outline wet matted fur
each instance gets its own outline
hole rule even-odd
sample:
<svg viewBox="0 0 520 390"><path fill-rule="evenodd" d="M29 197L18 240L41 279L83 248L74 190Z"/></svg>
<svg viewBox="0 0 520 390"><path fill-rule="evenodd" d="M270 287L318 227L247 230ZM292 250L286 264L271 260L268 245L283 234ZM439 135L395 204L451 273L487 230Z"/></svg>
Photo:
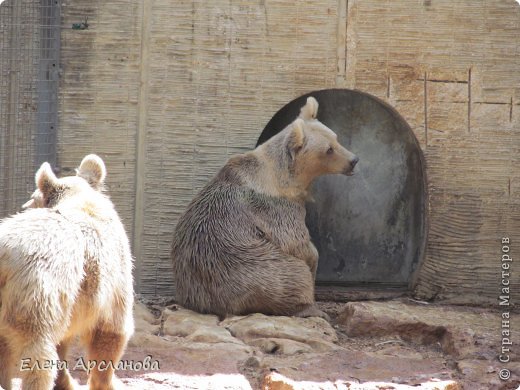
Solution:
<svg viewBox="0 0 520 390"><path fill-rule="evenodd" d="M351 174L358 158L339 144L335 133L316 119L318 104L311 96L293 123L253 151L232 157L220 171L192 201L178 223L173 237L172 258L177 301L188 308L204 313L213 313L223 317L229 314L245 314L255 312L277 315L327 316L314 307L314 281L318 258L317 250L311 242L305 222L305 200L308 188L314 179L320 175L334 173Z"/></svg>

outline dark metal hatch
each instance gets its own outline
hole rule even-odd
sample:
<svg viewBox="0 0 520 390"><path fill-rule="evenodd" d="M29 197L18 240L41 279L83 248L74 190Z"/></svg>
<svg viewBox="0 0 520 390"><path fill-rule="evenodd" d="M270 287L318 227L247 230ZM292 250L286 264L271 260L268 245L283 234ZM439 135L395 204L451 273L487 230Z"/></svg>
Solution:
<svg viewBox="0 0 520 390"><path fill-rule="evenodd" d="M258 141L259 145L284 128L297 117L308 96L314 96L319 103L318 119L337 133L339 142L360 157L354 176L330 175L319 178L314 182L311 192L314 202L307 203L307 223L312 239L320 254L316 281L318 285L408 288L413 273L423 258L426 236L426 179L423 155L415 136L405 120L389 105L366 93L344 89L327 89L313 92L297 98L280 109L267 124Z"/></svg>

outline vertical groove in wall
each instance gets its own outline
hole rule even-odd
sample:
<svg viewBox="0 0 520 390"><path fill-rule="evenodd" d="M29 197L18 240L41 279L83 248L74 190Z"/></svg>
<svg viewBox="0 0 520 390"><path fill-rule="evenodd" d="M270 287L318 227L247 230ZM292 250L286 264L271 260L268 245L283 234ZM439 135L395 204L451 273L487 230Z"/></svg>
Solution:
<svg viewBox="0 0 520 390"><path fill-rule="evenodd" d="M347 41L348 31L348 22L349 4L349 0L346 0L344 5L345 9L345 24L344 22L345 28L345 38L344 45L345 59L344 68L345 78L346 80L347 71L347 67L348 61L347 63L348 49Z"/></svg>
<svg viewBox="0 0 520 390"><path fill-rule="evenodd" d="M472 105L471 98L471 66L468 71L468 116L467 120L468 124L468 132L472 131L471 130L471 103Z"/></svg>
<svg viewBox="0 0 520 390"><path fill-rule="evenodd" d="M346 54L347 47L346 43L347 21L347 8L348 0L338 0L338 16L337 39L337 66L336 85L341 86L344 84L346 75Z"/></svg>
<svg viewBox="0 0 520 390"><path fill-rule="evenodd" d="M58 91L60 59L60 11L61 5L59 1L53 0L42 0L40 3L40 12L42 23L40 27L40 53L38 83L37 87L38 95L37 123L38 129L35 137L35 165L38 166L44 162L48 162L55 168L57 161L57 149L58 103Z"/></svg>
<svg viewBox="0 0 520 390"><path fill-rule="evenodd" d="M428 117L427 96L427 74L425 71L424 76L424 87L423 85L424 93L424 125L425 145L427 148L428 144Z"/></svg>
<svg viewBox="0 0 520 390"><path fill-rule="evenodd" d="M14 181L15 171L16 132L18 132L19 124L19 117L17 112L20 105L19 100L22 93L20 86L21 85L19 66L20 68L19 59L21 50L22 32L21 23L23 12L23 3L20 1L16 2L12 2L12 19L16 23L12 23L9 36L9 46L11 50L10 55L8 85L9 90L7 102L7 111L10 113L4 139L4 147L5 153L3 159L3 165L5 172L10 172L4 176L4 187L6 191L4 195L4 210L11 211L15 209L15 179Z"/></svg>
<svg viewBox="0 0 520 390"><path fill-rule="evenodd" d="M147 109L149 74L149 60L150 24L152 4L152 0L145 0L142 4L142 15L140 61L140 79L138 109L138 123L136 143L135 193L133 236L132 240L135 259L135 289L136 293L140 293L140 280L142 264L142 249L144 210L144 178L146 163L146 142Z"/></svg>

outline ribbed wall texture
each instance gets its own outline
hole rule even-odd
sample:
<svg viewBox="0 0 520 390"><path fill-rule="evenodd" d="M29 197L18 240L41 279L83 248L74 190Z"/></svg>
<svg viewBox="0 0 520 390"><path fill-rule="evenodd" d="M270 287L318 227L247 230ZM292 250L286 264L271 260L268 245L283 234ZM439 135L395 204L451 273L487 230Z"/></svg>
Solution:
<svg viewBox="0 0 520 390"><path fill-rule="evenodd" d="M508 236L517 241L520 230L520 175L519 171L520 143L520 8L515 1L488 2L408 1L393 2L378 6L381 2L349 1L347 29L347 86L367 91L388 101L402 114L414 130L425 153L429 183L429 237L424 265L419 275L417 292L420 296L427 297L463 294L496 298L499 292L501 237ZM517 287L520 275L512 273Z"/></svg>
<svg viewBox="0 0 520 390"><path fill-rule="evenodd" d="M138 108L140 69L141 62L140 51L141 41L140 37L141 11L139 2L123 1L69 1L62 5L61 55L62 61L59 97L60 118L58 136L58 165L62 173L66 175L74 174L74 170L86 154L96 153L104 158L108 172L107 180L109 191L125 224L127 231L131 234L134 213L136 136L138 129ZM88 29L82 30L71 29L73 24L80 24L87 19Z"/></svg>
<svg viewBox="0 0 520 390"><path fill-rule="evenodd" d="M334 5L330 1L253 3L249 1L225 2L187 1L174 4L168 1L155 1L151 7L150 22L148 66L149 80L145 111L146 118L145 151L146 166L143 178L145 191L141 256L141 292L163 294L172 292L170 249L172 233L178 218L190 200L217 171L231 155L253 148L263 127L278 108L295 97L310 90L334 86L336 63L336 34L337 22Z"/></svg>
<svg viewBox="0 0 520 390"><path fill-rule="evenodd" d="M54 162L55 153L57 73L59 52L59 6L51 0L18 0L0 2L0 218L20 210L20 206L28 200L29 195L34 189L34 176L37 165L43 160Z"/></svg>
<svg viewBox="0 0 520 390"><path fill-rule="evenodd" d="M417 295L423 297L463 295L468 301L474 293L482 299L498 297L501 236L511 236L514 257L520 229L520 8L515 1L381 1L377 0L267 1L165 1L92 0L88 2L70 1L62 6L62 77L60 88L59 164L65 172L76 166L85 153L98 152L108 164L110 192L131 234L137 259L135 276L138 291L148 295L173 293L169 253L172 232L187 203L230 156L253 147L265 124L282 105L304 93L322 88L343 87L363 90L387 101L403 115L414 131L426 156L429 185L429 237L426 257L417 279ZM88 16L89 28L80 32L70 27ZM520 273L515 272L512 280L519 287Z"/></svg>

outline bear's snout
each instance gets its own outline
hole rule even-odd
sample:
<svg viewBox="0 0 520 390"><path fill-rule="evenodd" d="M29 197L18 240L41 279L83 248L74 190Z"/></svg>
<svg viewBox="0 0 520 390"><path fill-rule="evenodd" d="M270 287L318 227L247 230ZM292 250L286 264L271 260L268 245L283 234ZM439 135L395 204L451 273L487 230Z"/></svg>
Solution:
<svg viewBox="0 0 520 390"><path fill-rule="evenodd" d="M357 156L355 156L352 160L350 164L351 164L352 168L353 170L355 166L359 160L359 157Z"/></svg>
<svg viewBox="0 0 520 390"><path fill-rule="evenodd" d="M349 164L345 169L343 173L344 174L348 176L352 176L353 175L353 171L355 167L359 160L359 157L354 155L354 157L350 160Z"/></svg>

